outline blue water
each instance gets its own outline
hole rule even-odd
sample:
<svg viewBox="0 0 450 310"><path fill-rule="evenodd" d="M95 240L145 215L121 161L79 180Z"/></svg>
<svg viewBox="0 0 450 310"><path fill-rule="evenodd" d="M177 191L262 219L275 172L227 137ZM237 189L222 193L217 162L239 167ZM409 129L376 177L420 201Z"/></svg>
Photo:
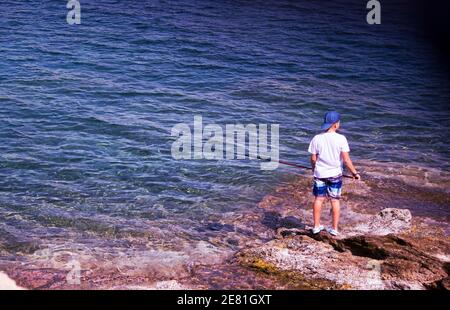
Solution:
<svg viewBox="0 0 450 310"><path fill-rule="evenodd" d="M194 115L202 115L205 124L280 123L280 158L308 164L307 144L319 128L324 112L331 109L340 111L343 117L342 132L347 135L354 160L420 165L444 171L449 169L450 77L420 28L403 16L405 4L385 4L382 25L370 26L365 23L365 4L341 1L326 4L307 1L82 1L82 25L69 26L66 21L65 1L1 1L0 10L0 205L2 229L19 239L26 237L52 244L85 232L137 230L148 221L159 223L161 231L183 230L187 239L208 240L197 228L210 221L220 221L223 215L253 208L261 197L289 176L293 171L283 167L271 172L263 172L255 161L177 161L171 158L171 127L180 122L192 124ZM90 219L98 226L80 225L75 219ZM76 237L77 243L90 247L89 242L81 235Z"/></svg>

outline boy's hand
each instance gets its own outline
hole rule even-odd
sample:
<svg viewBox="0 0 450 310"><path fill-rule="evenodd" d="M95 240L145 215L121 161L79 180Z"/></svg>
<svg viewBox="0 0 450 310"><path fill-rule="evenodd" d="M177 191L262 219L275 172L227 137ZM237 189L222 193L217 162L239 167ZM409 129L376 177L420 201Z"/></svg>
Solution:
<svg viewBox="0 0 450 310"><path fill-rule="evenodd" d="M352 173L353 179L360 180L361 180L361 177L359 173L355 171L356 172Z"/></svg>

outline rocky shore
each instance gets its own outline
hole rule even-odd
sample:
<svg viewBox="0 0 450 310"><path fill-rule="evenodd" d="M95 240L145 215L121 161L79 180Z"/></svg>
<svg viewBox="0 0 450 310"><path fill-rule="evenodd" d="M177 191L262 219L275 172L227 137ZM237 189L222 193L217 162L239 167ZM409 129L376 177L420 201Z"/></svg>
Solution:
<svg viewBox="0 0 450 310"><path fill-rule="evenodd" d="M412 176L408 175L408 184L394 178L378 178L378 174L370 175L366 171L366 179L362 182L346 181L341 210L340 236L334 238L325 232L315 235L310 234L311 210L310 179L301 176L278 186L261 200L255 208L243 209L207 218L195 229L202 233L202 238L193 243L193 247L177 249L168 246L158 251L154 244L146 245L153 235L149 233L142 238L119 234L111 236L138 251L127 256L112 256L109 249L97 248L96 253L90 252L77 256L81 267L78 274L74 272L76 265L70 264L72 256L65 248L51 256L45 254L46 248L23 236L19 237L10 233L3 233L0 242L0 253L4 259L0 261L0 287L14 289L22 288L33 289L449 289L450 249L448 209L450 194L431 183L426 186L411 185L414 175L421 175L414 169ZM325 207L322 216L323 225L329 223L332 217ZM429 178L443 184L438 173ZM161 234L155 234L155 240L161 240ZM172 244L182 246L177 238ZM92 260L95 255L99 255L99 260Z"/></svg>
<svg viewBox="0 0 450 310"><path fill-rule="evenodd" d="M450 249L448 240L414 236L411 213L405 209L387 208L367 220L347 229L344 234L336 238L323 231L313 236L306 227L294 228L279 227L276 231L276 238L260 246L245 249L236 254L236 262L257 272L273 275L284 282L289 281L292 288L347 289L449 289L450 285L448 256Z"/></svg>

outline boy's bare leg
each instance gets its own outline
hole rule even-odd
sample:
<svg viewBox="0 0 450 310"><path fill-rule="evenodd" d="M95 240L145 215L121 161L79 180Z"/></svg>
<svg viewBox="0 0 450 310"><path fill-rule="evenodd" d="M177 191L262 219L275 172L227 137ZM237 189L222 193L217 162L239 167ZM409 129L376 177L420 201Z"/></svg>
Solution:
<svg viewBox="0 0 450 310"><path fill-rule="evenodd" d="M338 230L338 226L340 215L340 200L336 199L331 199L332 211L332 228L337 231Z"/></svg>
<svg viewBox="0 0 450 310"><path fill-rule="evenodd" d="M316 197L314 201L313 208L314 227L319 227L320 225L321 210L325 199L325 197Z"/></svg>

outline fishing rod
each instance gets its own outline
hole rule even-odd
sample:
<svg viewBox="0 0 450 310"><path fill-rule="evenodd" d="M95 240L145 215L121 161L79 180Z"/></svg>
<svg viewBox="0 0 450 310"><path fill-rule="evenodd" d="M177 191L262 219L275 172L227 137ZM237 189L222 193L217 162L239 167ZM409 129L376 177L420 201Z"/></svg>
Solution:
<svg viewBox="0 0 450 310"><path fill-rule="evenodd" d="M282 160L278 160L278 163L289 166L301 169L312 170L312 168L307 166L302 165ZM346 178L350 178L353 179L353 177L349 175L343 174L342 176ZM259 156L258 155L258 159L263 160L270 161L270 159L264 159Z"/></svg>

